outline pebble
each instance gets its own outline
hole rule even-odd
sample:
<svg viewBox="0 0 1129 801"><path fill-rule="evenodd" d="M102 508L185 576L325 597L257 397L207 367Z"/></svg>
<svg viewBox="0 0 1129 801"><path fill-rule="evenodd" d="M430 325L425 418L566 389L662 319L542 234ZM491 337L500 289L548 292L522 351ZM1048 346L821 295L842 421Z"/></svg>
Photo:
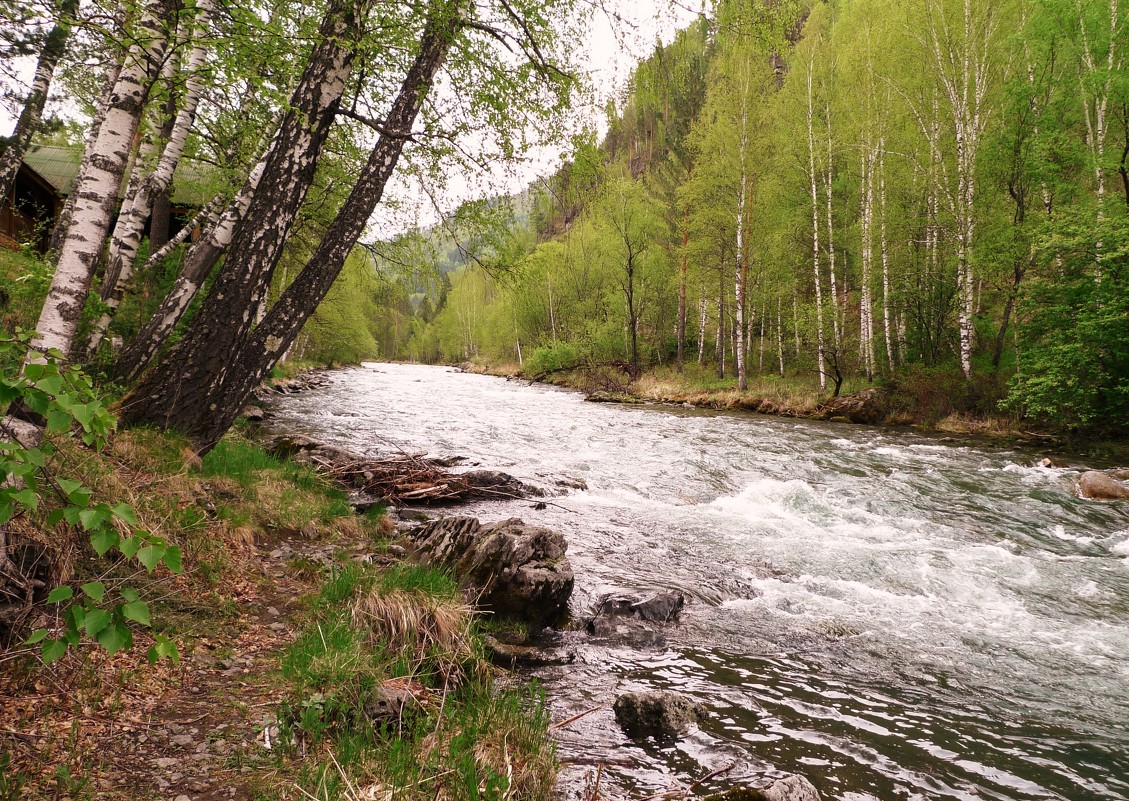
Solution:
<svg viewBox="0 0 1129 801"><path fill-rule="evenodd" d="M176 797L175 801L191 801L190 795L182 794Z"/></svg>
<svg viewBox="0 0 1129 801"><path fill-rule="evenodd" d="M277 617L281 614L278 609L272 606L267 608L267 614L273 617Z"/></svg>
<svg viewBox="0 0 1129 801"><path fill-rule="evenodd" d="M175 758L167 757L162 758L157 758L152 761L159 768L163 769L178 764L179 760Z"/></svg>
<svg viewBox="0 0 1129 801"><path fill-rule="evenodd" d="M170 741L173 745L182 746L190 746L193 742L193 737L188 734L173 736Z"/></svg>

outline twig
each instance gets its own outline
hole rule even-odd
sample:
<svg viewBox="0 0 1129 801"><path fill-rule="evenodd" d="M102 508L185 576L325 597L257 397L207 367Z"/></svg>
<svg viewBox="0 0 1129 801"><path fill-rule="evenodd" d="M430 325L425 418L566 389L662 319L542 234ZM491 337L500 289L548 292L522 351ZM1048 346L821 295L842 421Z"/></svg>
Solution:
<svg viewBox="0 0 1129 801"><path fill-rule="evenodd" d="M565 727L590 714L607 708L607 704L602 704L575 715L563 721L552 724L548 727L549 731L565 728Z"/></svg>

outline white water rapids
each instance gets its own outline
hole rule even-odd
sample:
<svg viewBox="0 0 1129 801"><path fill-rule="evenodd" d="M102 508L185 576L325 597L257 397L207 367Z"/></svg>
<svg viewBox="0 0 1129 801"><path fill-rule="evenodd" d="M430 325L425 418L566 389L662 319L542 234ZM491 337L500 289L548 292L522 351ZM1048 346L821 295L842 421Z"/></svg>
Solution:
<svg viewBox="0 0 1129 801"><path fill-rule="evenodd" d="M666 648L636 651L577 642L576 662L537 670L556 720L612 701L619 692L670 687L698 698L709 711L701 726L675 744L633 743L621 733L607 708L560 731L563 795L576 798L595 765L605 764L602 788L616 798L640 798L733 764L732 771L699 789L703 793L776 771L805 773L828 799L1129 799L1129 505L1079 501L1070 492L1074 470L1031 467L1033 454L985 449L897 431L664 407L607 406L585 403L577 393L431 367L380 364L334 373L328 386L279 400L272 428L298 432L358 451L425 451L434 456L458 456L548 488L560 477L583 479L588 486L537 512L528 501L483 503L453 511L490 520L513 516L563 531L578 580L571 608L583 614L603 592L677 589L689 598L680 622L668 627Z"/></svg>

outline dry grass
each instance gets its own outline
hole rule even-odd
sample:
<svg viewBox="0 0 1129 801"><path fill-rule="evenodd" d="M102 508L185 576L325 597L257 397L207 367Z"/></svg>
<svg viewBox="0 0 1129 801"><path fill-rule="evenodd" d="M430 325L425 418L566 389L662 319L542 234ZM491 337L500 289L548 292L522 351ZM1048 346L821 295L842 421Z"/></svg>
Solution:
<svg viewBox="0 0 1129 801"><path fill-rule="evenodd" d="M414 664L421 665L428 659L435 661L445 683L453 687L464 679L469 665L477 665L479 658L469 632L474 609L456 599L440 597L420 592L376 587L354 598L351 607L352 624L367 631L371 644L394 653L410 654Z"/></svg>

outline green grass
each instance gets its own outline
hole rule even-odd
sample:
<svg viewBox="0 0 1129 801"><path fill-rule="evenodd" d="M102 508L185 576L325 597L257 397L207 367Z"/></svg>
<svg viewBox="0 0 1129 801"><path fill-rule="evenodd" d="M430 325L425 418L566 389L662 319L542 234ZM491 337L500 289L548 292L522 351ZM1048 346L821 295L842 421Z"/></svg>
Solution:
<svg viewBox="0 0 1129 801"><path fill-rule="evenodd" d="M309 603L310 619L281 661L281 671L291 690L278 712L281 737L291 758L317 752L332 755L319 761L309 759L296 763L296 781L307 794L324 801L355 798L362 788L395 789L397 801L414 801L442 797L456 800L518 798L548 798L556 769L543 694L534 687L523 692L502 691L494 684L492 669L478 657L481 652L472 617L461 612L461 631L450 632L451 638L435 637L422 651L413 636L380 638L381 621L354 614L354 608L372 610L365 599L389 599L391 618L402 610L407 619L434 620L429 609L462 608L457 585L446 573L406 564L379 573L371 567L352 564L333 571ZM395 679L410 683L418 700L401 718L371 718L365 704L381 691L382 683ZM415 612L401 607L419 605Z"/></svg>

